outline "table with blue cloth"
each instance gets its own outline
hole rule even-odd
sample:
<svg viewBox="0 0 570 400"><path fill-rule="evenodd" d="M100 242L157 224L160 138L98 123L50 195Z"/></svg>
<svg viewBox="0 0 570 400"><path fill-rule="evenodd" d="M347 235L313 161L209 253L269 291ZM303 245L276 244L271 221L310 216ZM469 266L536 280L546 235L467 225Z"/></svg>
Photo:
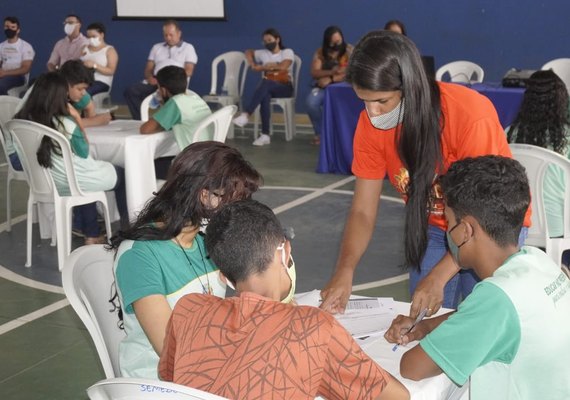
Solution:
<svg viewBox="0 0 570 400"><path fill-rule="evenodd" d="M326 86L323 105L323 123L317 173L351 174L351 168L353 157L353 142L354 134L360 113L364 108L364 103L358 98L350 85L344 82ZM497 111L501 125L505 128L511 124L515 119L521 104L525 88L509 88L503 87L499 84L487 83L476 83L470 85L471 88L484 95L490 99Z"/></svg>

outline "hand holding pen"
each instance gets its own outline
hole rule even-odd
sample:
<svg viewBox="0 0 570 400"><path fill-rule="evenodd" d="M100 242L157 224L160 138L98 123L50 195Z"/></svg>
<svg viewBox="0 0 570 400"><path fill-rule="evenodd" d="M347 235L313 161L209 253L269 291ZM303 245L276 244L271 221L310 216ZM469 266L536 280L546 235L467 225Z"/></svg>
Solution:
<svg viewBox="0 0 570 400"><path fill-rule="evenodd" d="M397 335L397 341L395 345L391 350L395 352L399 345L402 344L402 338L410 333L425 317L428 311L426 307L420 313L411 325L402 334L400 326L411 319L408 317L402 316L398 316L393 322L390 328L385 336L388 341L394 342L396 340L389 340L394 338L394 336Z"/></svg>

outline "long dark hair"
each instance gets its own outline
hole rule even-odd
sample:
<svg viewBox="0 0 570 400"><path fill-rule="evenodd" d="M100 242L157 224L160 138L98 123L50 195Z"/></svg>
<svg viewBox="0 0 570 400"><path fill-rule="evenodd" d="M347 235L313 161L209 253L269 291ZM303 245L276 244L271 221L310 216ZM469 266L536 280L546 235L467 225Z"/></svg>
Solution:
<svg viewBox="0 0 570 400"><path fill-rule="evenodd" d="M564 154L567 144L566 132L570 124L568 111L569 97L567 89L563 81L551 70L544 71L537 71L530 76L519 113L507 133L509 142L524 143L539 146L544 148L551 147L555 152Z"/></svg>
<svg viewBox="0 0 570 400"><path fill-rule="evenodd" d="M246 161L238 150L219 142L206 141L194 143L184 149L174 160L169 170L166 183L147 204L131 227L125 231L121 231L111 239L111 249L117 249L123 240L166 240L174 238L187 226L199 226L204 219L209 219L218 208L231 201L250 198L262 182L261 175ZM201 202L202 189L212 191L218 190L222 193L217 209L212 209Z"/></svg>
<svg viewBox="0 0 570 400"><path fill-rule="evenodd" d="M64 128L60 118L70 115L68 109L68 85L66 79L62 77L60 73L56 72L49 72L39 76L35 82L32 90L22 109L13 118L33 121L44 125L59 131ZM52 152L61 155L61 150L57 144L51 139L45 136L42 140L39 148L37 152L37 158L40 165L46 168L52 167L52 162L51 158Z"/></svg>
<svg viewBox="0 0 570 400"><path fill-rule="evenodd" d="M373 31L364 36L355 47L349 62L346 78L349 83L359 88L375 91L401 91L405 107L402 123L397 129L396 142L398 153L409 174L409 184L407 190L405 233L405 255L408 266L419 266L427 247L428 209L430 194L436 171L442 168L441 135L443 124L441 117L440 93L436 82L426 75L418 50L411 40L403 35L389 31Z"/></svg>
<svg viewBox="0 0 570 400"><path fill-rule="evenodd" d="M341 30L338 26L330 26L325 29L323 37L322 48L321 46L323 57L326 60L332 59L331 58L330 54L332 51L330 47L330 44L332 37L335 33L339 33L342 38L342 44L338 52L337 59L341 59L346 52L347 47L344 36Z"/></svg>
<svg viewBox="0 0 570 400"><path fill-rule="evenodd" d="M262 37L266 35L270 35L279 40L278 44L280 49L282 50L286 48L283 43L282 38L280 34L276 29L272 28L268 28L262 33Z"/></svg>

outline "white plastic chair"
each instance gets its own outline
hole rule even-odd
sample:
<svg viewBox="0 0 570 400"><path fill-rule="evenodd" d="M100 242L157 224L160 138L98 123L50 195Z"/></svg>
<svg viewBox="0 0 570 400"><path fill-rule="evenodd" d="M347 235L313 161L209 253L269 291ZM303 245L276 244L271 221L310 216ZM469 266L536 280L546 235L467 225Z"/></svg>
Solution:
<svg viewBox="0 0 570 400"><path fill-rule="evenodd" d="M8 95L11 96L19 98L21 97L22 93L26 92L28 88L30 75L28 72L25 76L25 81L23 85L9 89L7 92Z"/></svg>
<svg viewBox="0 0 570 400"><path fill-rule="evenodd" d="M241 97L243 93L248 67L246 58L244 53L239 51L230 51L219 55L212 61L211 74L212 72L211 88L208 95L202 96L205 102L219 104L222 106L239 105L240 110L242 108ZM222 84L218 92L218 72L219 64L223 62L225 66L225 72ZM233 125L230 125L227 137L234 138Z"/></svg>
<svg viewBox="0 0 570 400"><path fill-rule="evenodd" d="M151 380L136 378L114 378L100 381L87 389L88 399L95 400L142 400L146 399L161 400L228 400L225 398L196 389L170 382L165 382L157 380Z"/></svg>
<svg viewBox="0 0 570 400"><path fill-rule="evenodd" d="M6 126L11 132L15 142L18 155L20 159L30 187L30 194L28 198L27 219L27 248L26 267L30 267L32 259L31 251L32 247L32 219L33 205L38 202L54 203L55 213L55 230L57 241L58 262L60 271L71 251L71 237L72 207L97 202L103 205L107 235L112 236L109 213L105 192L83 192L78 185L72 160L72 152L69 142L62 133L40 124L31 121L15 119L8 122ZM70 195L64 196L59 195L49 170L41 166L38 162L36 153L44 136L48 136L58 144L61 150L66 172Z"/></svg>
<svg viewBox="0 0 570 400"><path fill-rule="evenodd" d="M119 328L119 320L118 315L109 300L112 296L114 281L113 263L114 252L105 250L104 245L91 245L81 247L72 252L68 258L62 271L62 285L67 298L88 331L94 343L106 377L111 378L120 377L119 360L119 344L125 336L125 331Z"/></svg>
<svg viewBox="0 0 570 400"><path fill-rule="evenodd" d="M6 213L7 223L6 230L11 232L11 183L13 180L20 181L27 181L25 173L14 169L9 159L9 155L14 149L12 145L12 138L10 132L5 126L8 121L12 119L21 100L19 98L11 96L0 96L0 140L4 154L6 159L7 167L6 196Z"/></svg>
<svg viewBox="0 0 570 400"><path fill-rule="evenodd" d="M97 114L99 113L113 108L112 102L111 95L112 86L112 82L110 83L108 91L104 92L98 93L92 96L92 100L95 106ZM117 108L116 105L114 108Z"/></svg>
<svg viewBox="0 0 570 400"><path fill-rule="evenodd" d="M228 105L216 111L201 121L194 132L192 143L199 141L200 136L210 125L214 124L214 134L212 140L224 143L227 136L232 119L237 110L237 105Z"/></svg>
<svg viewBox="0 0 570 400"><path fill-rule="evenodd" d="M546 252L557 264L561 266L562 253L570 248L570 160L553 151L536 146L518 143L509 145L514 158L525 167L531 191L532 205L532 224L529 229L526 244L544 248ZM556 238L549 237L544 199L543 184L547 170L550 164L556 165L564 171L565 177L564 208L564 237Z"/></svg>
<svg viewBox="0 0 570 400"><path fill-rule="evenodd" d="M436 80L441 81L445 73L449 74L451 82L472 83L479 83L483 81L484 77L484 70L478 65L469 61L455 61L444 65L436 71Z"/></svg>
<svg viewBox="0 0 570 400"><path fill-rule="evenodd" d="M560 59L555 59L548 62L541 67L541 70L545 70L552 69L560 78L565 84L568 90L570 91L570 58L558 58Z"/></svg>
<svg viewBox="0 0 570 400"><path fill-rule="evenodd" d="M141 120L143 122L145 122L149 120L149 109L150 103L154 95L154 93L152 93L145 98L141 104L140 110Z"/></svg>
<svg viewBox="0 0 570 400"><path fill-rule="evenodd" d="M295 117L295 101L297 94L299 75L302 63L301 58L297 55L295 55L293 65L291 66L293 73L292 79L293 81L293 92L292 97L286 98L271 98L271 107L278 106L283 110L285 126L285 132L286 140L288 141L292 140L296 130ZM254 113L254 139L259 136L258 129L259 131L259 106ZM271 130L270 134L272 134L272 124L270 124Z"/></svg>

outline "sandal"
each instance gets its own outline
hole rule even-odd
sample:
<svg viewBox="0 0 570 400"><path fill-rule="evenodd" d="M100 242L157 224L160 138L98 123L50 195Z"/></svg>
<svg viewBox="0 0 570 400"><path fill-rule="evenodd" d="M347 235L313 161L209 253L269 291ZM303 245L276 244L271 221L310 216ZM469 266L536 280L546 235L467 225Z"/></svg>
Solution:
<svg viewBox="0 0 570 400"><path fill-rule="evenodd" d="M320 136L314 136L311 141L311 145L316 145L316 146L320 145Z"/></svg>
<svg viewBox="0 0 570 400"><path fill-rule="evenodd" d="M105 235L101 235L97 237L85 237L84 245L104 244L107 244L107 240Z"/></svg>

